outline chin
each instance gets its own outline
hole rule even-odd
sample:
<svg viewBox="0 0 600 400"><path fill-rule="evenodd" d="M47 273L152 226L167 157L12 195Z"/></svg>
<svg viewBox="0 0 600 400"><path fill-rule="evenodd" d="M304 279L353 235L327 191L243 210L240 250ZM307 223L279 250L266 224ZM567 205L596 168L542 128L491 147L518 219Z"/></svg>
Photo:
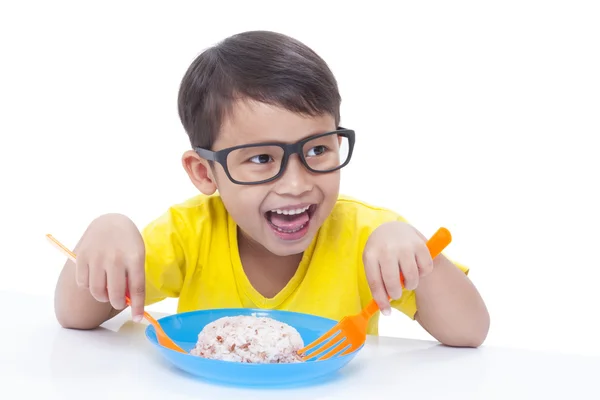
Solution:
<svg viewBox="0 0 600 400"><path fill-rule="evenodd" d="M277 241L280 243L275 243L271 242L268 246L264 246L273 254L282 257L296 255L303 253L310 245L315 234L308 235L308 234L300 240L292 243L281 243L281 241Z"/></svg>
<svg viewBox="0 0 600 400"><path fill-rule="evenodd" d="M305 251L308 246L304 246L303 248L299 249L275 249L271 252L276 255L280 257L285 257L297 255L301 254Z"/></svg>

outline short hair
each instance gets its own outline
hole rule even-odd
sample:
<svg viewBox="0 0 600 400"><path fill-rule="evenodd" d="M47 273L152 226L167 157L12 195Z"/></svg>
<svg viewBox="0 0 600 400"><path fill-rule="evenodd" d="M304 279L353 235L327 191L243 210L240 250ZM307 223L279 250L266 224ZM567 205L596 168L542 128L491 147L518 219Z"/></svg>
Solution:
<svg viewBox="0 0 600 400"><path fill-rule="evenodd" d="M329 114L333 116L337 127L340 121L340 110L341 98L335 77L325 61L311 49L299 41L283 34L267 31L248 31L231 36L202 52L190 65L181 82L178 98L178 110L180 119L193 147L198 147L211 149L224 120L231 112L236 101L242 99L252 100L280 107L290 111L312 116Z"/></svg>

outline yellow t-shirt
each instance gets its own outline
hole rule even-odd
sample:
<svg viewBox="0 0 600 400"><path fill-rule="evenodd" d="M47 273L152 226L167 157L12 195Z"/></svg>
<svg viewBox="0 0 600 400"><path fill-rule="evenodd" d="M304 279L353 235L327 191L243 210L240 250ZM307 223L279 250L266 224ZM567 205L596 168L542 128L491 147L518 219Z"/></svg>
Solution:
<svg viewBox="0 0 600 400"><path fill-rule="evenodd" d="M227 211L219 195L207 196L199 195L173 207L146 227L142 232L146 248L146 306L169 297L179 298L178 312L216 308L251 308L274 309L302 312L338 320L345 316L358 313L372 298L366 277L362 260L363 249L371 232L384 222L404 219L392 211L372 206L347 197L340 196L331 214L326 220L305 253L295 274L286 286L274 298L266 298L254 289L244 272L238 251L236 224ZM414 291L405 290L401 298L391 304L395 308L413 319L417 309ZM368 334L377 334L379 312L371 318ZM466 274L468 269L458 265Z"/></svg>

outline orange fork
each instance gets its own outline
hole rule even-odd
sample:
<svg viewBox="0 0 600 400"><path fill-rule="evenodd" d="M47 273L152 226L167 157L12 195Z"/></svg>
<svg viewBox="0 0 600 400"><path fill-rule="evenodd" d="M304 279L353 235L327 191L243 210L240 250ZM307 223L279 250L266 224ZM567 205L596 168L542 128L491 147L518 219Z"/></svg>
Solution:
<svg viewBox="0 0 600 400"><path fill-rule="evenodd" d="M320 337L305 347L299 350L298 353L304 361L318 357L316 361L328 359L339 353L340 356L348 354L354 351L366 342L366 332L369 320L379 308L374 299L361 312L355 315L344 317L341 321ZM427 241L427 246L433 259L451 242L452 238L450 233L447 229L442 227ZM404 279L401 273L400 279L403 288L404 286Z"/></svg>
<svg viewBox="0 0 600 400"><path fill-rule="evenodd" d="M160 325L148 312L144 312L143 317L154 326L159 344L165 347L175 351L183 353L188 353L176 344L173 340L169 338ZM75 263L76 255L65 246L56 239L50 234L47 234L46 237L60 250ZM129 296L126 295L125 297L127 305L131 306L131 302Z"/></svg>

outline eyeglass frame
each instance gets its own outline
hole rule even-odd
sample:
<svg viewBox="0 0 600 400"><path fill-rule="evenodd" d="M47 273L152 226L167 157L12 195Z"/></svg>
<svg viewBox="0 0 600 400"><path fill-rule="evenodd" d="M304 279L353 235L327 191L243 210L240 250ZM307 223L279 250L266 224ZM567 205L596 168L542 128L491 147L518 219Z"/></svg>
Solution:
<svg viewBox="0 0 600 400"><path fill-rule="evenodd" d="M304 167L311 172L319 174L331 173L344 167L350 162L352 155L355 142L355 130L338 127L336 130L310 136L294 143L270 142L253 143L235 146L215 151L199 147L193 147L194 151L203 159L219 163L223 168L229 180L236 184L243 185L256 185L271 182L281 177L284 173L291 155L297 154ZM259 181L247 182L238 181L232 177L227 166L227 158L230 153L239 149L266 146L274 146L284 149L279 172L271 178ZM314 169L309 166L303 153L303 148L305 144L313 140L326 136L335 134L348 138L349 147L347 159L344 163L334 168L323 171Z"/></svg>

